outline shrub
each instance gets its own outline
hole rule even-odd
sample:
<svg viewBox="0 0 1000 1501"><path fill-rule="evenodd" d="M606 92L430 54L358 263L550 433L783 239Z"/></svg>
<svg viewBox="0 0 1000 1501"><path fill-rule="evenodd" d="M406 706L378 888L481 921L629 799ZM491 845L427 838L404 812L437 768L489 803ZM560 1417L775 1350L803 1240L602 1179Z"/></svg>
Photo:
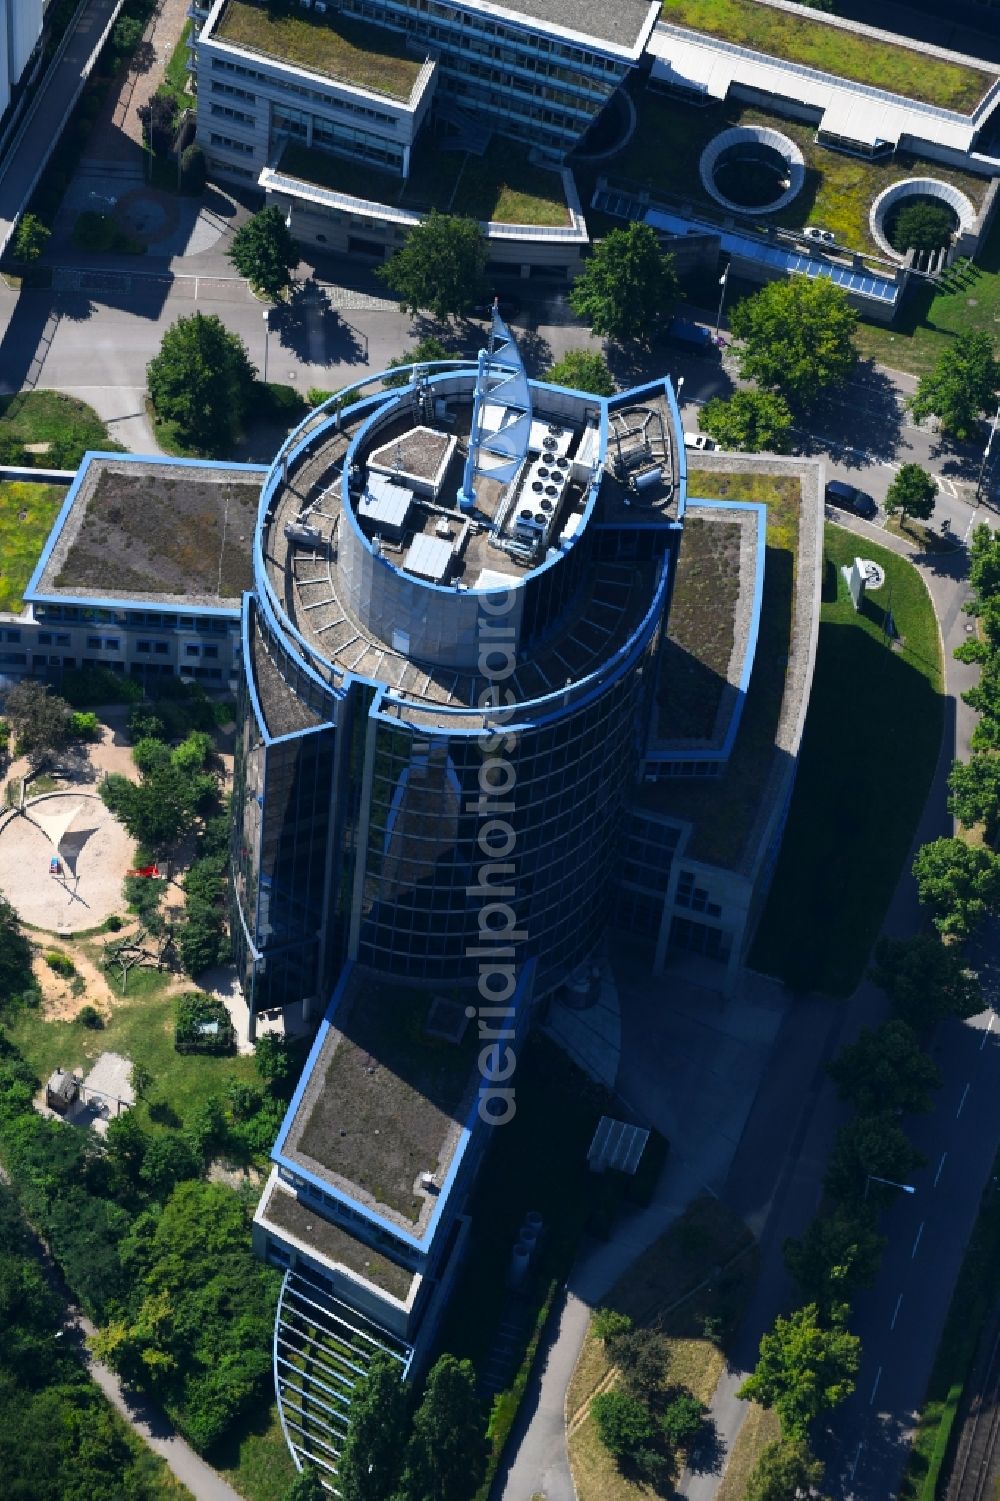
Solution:
<svg viewBox="0 0 1000 1501"><path fill-rule="evenodd" d="M93 1005L88 1004L81 1009L77 1016L77 1021L90 1030L99 1030L103 1028L104 1022L101 1015Z"/></svg>
<svg viewBox="0 0 1000 1501"><path fill-rule="evenodd" d="M137 705L130 710L127 723L128 734L134 744L140 740L162 740L164 736L164 726L162 720L147 705Z"/></svg>
<svg viewBox="0 0 1000 1501"><path fill-rule="evenodd" d="M65 669L61 684L61 695L74 709L93 704L135 703L143 698L143 689L139 682L133 678L120 675L105 667L97 666L87 668Z"/></svg>
<svg viewBox="0 0 1000 1501"><path fill-rule="evenodd" d="M45 953L45 961L54 972L65 978L71 978L76 972L75 965L69 957L60 951L52 950Z"/></svg>
<svg viewBox="0 0 1000 1501"><path fill-rule="evenodd" d="M180 159L181 189L186 194L197 195L203 191L207 178L207 167L204 152L198 144L191 144L183 152Z"/></svg>
<svg viewBox="0 0 1000 1501"><path fill-rule="evenodd" d="M145 245L121 229L110 215L88 210L78 216L72 234L74 244L82 250L105 253L140 254L145 253Z"/></svg>
<svg viewBox="0 0 1000 1501"><path fill-rule="evenodd" d="M232 1052L235 1042L234 1029L223 1001L202 991L190 991L178 997L175 1008L175 1049L180 1052L201 1052L211 1054L222 1054Z"/></svg>
<svg viewBox="0 0 1000 1501"><path fill-rule="evenodd" d="M70 733L76 739L93 742L99 737L99 724L96 712L74 711L71 716L70 723Z"/></svg>
<svg viewBox="0 0 1000 1501"><path fill-rule="evenodd" d="M607 1343L629 1333L634 1326L629 1316L611 1308L601 1307L594 1312L592 1323L593 1331L596 1337Z"/></svg>
<svg viewBox="0 0 1000 1501"><path fill-rule="evenodd" d="M107 931L115 932L119 931L123 925L123 919L118 913L111 913L106 919L104 925Z"/></svg>
<svg viewBox="0 0 1000 1501"><path fill-rule="evenodd" d="M660 1418L660 1425L665 1437L673 1448L686 1448L696 1439L702 1426L704 1411L702 1404L694 1395L684 1389L678 1389L672 1396Z"/></svg>
<svg viewBox="0 0 1000 1501"><path fill-rule="evenodd" d="M590 1410L595 1422L599 1438L606 1449L618 1459L631 1459L653 1445L656 1435L654 1422L643 1403L627 1392L619 1389L613 1389L597 1396L592 1400Z"/></svg>

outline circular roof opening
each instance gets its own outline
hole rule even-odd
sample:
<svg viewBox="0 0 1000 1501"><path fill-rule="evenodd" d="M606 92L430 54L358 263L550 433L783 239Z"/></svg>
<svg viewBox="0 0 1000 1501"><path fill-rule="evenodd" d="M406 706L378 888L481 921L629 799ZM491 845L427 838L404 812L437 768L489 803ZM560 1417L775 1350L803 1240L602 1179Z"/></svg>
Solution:
<svg viewBox="0 0 1000 1501"><path fill-rule="evenodd" d="M792 201L802 189L805 175L804 159L796 143L778 131L763 126L739 126L724 130L711 140L702 153L699 164L702 185L710 197L733 213L757 215L775 213Z"/></svg>
<svg viewBox="0 0 1000 1501"><path fill-rule="evenodd" d="M946 249L956 236L973 229L977 217L975 207L962 191L949 183L934 178L909 178L893 184L876 197L870 209L869 224L872 236L881 251L896 261L904 261L911 249L923 256ZM911 212L922 207L926 210L939 210L937 214Z"/></svg>

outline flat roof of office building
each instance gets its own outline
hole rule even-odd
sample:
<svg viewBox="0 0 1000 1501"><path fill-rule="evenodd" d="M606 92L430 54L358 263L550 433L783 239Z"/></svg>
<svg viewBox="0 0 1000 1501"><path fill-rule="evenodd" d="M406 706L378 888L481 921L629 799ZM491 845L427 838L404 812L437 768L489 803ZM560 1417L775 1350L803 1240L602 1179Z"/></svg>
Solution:
<svg viewBox="0 0 1000 1501"><path fill-rule="evenodd" d="M468 1122L478 1086L478 1034L474 1026L464 1028L458 1040L447 1040L435 1029L432 1014L442 999L431 989L413 987L355 969L325 1026L276 1149L277 1158L293 1171L305 1169L314 1179L417 1239L426 1232ZM430 1192L420 1187L422 1173L431 1173L435 1186Z"/></svg>
<svg viewBox="0 0 1000 1501"><path fill-rule="evenodd" d="M295 6L280 11L245 0L229 0L206 29L211 38L324 77L408 104L419 81L425 59L408 48L406 36L354 16L345 16L330 5L321 13Z"/></svg>
<svg viewBox="0 0 1000 1501"><path fill-rule="evenodd" d="M241 594L252 586L251 550L261 485L266 470L260 466L122 455L87 454L82 462L24 595L30 601L124 600L156 606L238 613Z"/></svg>
<svg viewBox="0 0 1000 1501"><path fill-rule="evenodd" d="M631 53L641 51L660 13L659 0L592 0L505 0L499 4L483 0L466 0L461 9L498 17L508 15L515 20L530 22L536 29L571 35L582 40L589 39Z"/></svg>

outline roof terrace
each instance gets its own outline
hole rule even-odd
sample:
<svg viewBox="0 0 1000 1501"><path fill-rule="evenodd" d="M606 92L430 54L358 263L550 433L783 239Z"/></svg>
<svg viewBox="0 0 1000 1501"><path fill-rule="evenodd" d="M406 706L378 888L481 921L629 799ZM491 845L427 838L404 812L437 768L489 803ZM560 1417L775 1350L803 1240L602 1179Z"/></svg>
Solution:
<svg viewBox="0 0 1000 1501"><path fill-rule="evenodd" d="M214 26L214 38L271 58L403 102L410 101L424 65L408 47L404 36L369 23L345 17L330 6L323 15L297 8L284 11L247 0L229 0Z"/></svg>
<svg viewBox="0 0 1000 1501"><path fill-rule="evenodd" d="M599 454L597 427L585 419L575 424L542 406L545 388L538 388L529 454L518 479L509 486L488 476L476 478L476 508L464 513L457 503L471 424L471 402L448 399L446 414L413 416L414 397L404 397L397 420L381 427L352 482L352 505L374 549L401 572L453 588L502 588L556 557L583 526L587 492ZM440 710L475 706L483 685L474 675L443 668L398 651L357 618L337 569L338 540L349 523L342 514L341 476L352 433L361 419L347 409L338 431L333 423L277 489L263 537L265 565L273 597L316 655L332 665L335 676L353 673L385 682L408 706L419 705L438 720ZM656 564L625 565L596 559L584 572L580 588L555 632L536 651L523 655L507 686L522 702L554 694L601 668L629 639L651 604ZM644 520L672 521L678 505L668 451L658 441L629 456L616 477L617 449L602 480L600 502L606 518L625 525ZM653 397L648 406L662 410L654 428L662 437L671 418L664 399ZM646 471L654 482L638 494L629 488L630 479Z"/></svg>

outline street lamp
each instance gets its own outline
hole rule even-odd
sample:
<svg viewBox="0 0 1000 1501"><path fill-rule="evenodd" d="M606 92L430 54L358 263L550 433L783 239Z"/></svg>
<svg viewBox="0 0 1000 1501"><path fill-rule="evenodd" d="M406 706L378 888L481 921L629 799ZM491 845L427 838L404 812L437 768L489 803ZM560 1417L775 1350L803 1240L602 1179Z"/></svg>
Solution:
<svg viewBox="0 0 1000 1501"><path fill-rule="evenodd" d="M721 323L730 267L731 263L728 263L723 274L719 279L719 284L721 289L717 313L717 317L715 329L715 337L717 341L719 339Z"/></svg>
<svg viewBox="0 0 1000 1501"><path fill-rule="evenodd" d="M987 472L992 443L997 431L997 427L1000 422L1000 404L992 421L990 433L985 446L977 483L975 500L978 505L981 498L983 487Z"/></svg>
<svg viewBox="0 0 1000 1501"><path fill-rule="evenodd" d="M915 1194L916 1190L914 1186L892 1180L869 1173L866 1177L864 1200L867 1201L870 1183L873 1181L889 1186L895 1187L910 1195Z"/></svg>
<svg viewBox="0 0 1000 1501"><path fill-rule="evenodd" d="M265 331L264 340L263 381L266 386L267 380L268 355L269 317L270 309L264 309L262 313Z"/></svg>

